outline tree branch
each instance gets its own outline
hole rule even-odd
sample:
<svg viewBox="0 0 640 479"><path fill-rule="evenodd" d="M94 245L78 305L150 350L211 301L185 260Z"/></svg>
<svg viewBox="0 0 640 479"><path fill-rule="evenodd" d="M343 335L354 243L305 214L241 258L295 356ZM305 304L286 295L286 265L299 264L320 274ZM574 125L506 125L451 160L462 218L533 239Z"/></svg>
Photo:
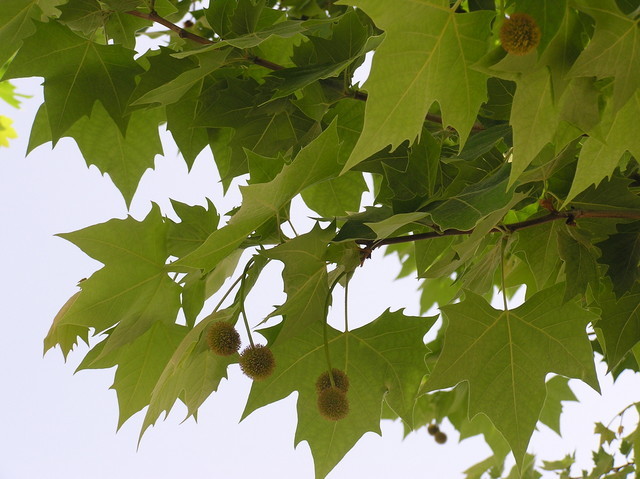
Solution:
<svg viewBox="0 0 640 479"><path fill-rule="evenodd" d="M575 220L581 218L607 218L640 219L640 211L631 211L591 210L570 210L561 212L552 212L548 215L520 222L496 226L490 230L491 233L502 232L514 232L518 230L542 224L563 219L570 225L575 225ZM447 236L468 235L474 232L474 229L466 230L449 229L442 232L431 232L395 237L391 237L379 240L356 240L356 243L365 247L368 252L385 245L397 244L437 238Z"/></svg>

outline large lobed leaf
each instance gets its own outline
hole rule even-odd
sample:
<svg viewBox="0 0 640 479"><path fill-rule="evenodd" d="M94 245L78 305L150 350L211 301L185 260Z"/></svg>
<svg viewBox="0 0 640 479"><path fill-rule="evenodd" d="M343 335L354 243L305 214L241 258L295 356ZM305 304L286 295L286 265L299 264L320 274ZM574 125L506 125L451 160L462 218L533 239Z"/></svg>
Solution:
<svg viewBox="0 0 640 479"><path fill-rule="evenodd" d="M482 297L467 291L462 302L440 308L450 322L445 335L444 349L427 383L427 390L436 390L453 386L462 381L468 381L470 390L469 409L470 418L479 413L485 413L511 445L517 463L522 467L527 447L545 400L545 376L551 372L583 380L595 389L599 389L593 359L593 355L585 329L588 322L598 318L573 302L564 302L562 283L535 294L521 306L510 311L494 310Z"/></svg>

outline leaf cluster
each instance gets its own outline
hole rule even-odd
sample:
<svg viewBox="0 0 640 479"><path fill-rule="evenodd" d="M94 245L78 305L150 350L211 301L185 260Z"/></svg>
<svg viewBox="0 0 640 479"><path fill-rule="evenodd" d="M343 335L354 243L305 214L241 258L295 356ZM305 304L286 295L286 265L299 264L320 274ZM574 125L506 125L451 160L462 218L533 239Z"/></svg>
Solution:
<svg viewBox="0 0 640 479"><path fill-rule="evenodd" d="M30 134L29 149L70 136L87 162L108 175L130 205L142 176L162 151L158 128L166 126L189 169L203 149L211 151L225 191L241 183L242 203L222 217L210 199L205 207L172 202L173 212L153 207L145 219L116 219L62 235L104 266L83 282L57 315L45 340L45 350L59 345L65 357L79 340L98 339L80 368L118 367L114 383L120 407L120 423L148 405L142 432L179 399L193 416L239 357L212 355L207 346L207 328L215 322L237 323L248 294L269 261L283 263L282 282L287 299L266 318L250 319L253 327L269 322L263 333L277 365L272 375L253 385L244 414L298 391L297 442L308 441L315 459L317 477L325 477L366 431L380 432L381 418L400 418L409 432L447 417L464 437L482 433L495 454L468 472L468 478L500 472L510 450L517 464L514 474L529 474L534 461L525 451L539 421L558 431L561 401L574 399L565 378L582 380L598 391L593 352L602 353L610 374L639 369L640 313L640 136L636 133L640 107L640 5L634 0L465 0L381 1L375 0L212 0L207 7L194 0L5 0L0 10L0 61L3 81L34 76L44 78L44 100ZM382 246L402 262L401 276L417 277L422 313L437 304L446 323L427 346L423 338L436 319L388 311L357 330L324 328L333 285L363 272ZM319 421L314 381L327 367L328 350L335 366L350 375L349 415L337 422ZM515 56L500 45L500 29L510 15L524 14L536 24L536 48ZM314 227L295 232L301 212L291 205L300 200L314 213ZM204 306L229 278L237 278L214 310ZM357 83L354 74L372 52L371 72L364 86ZM5 119L0 118L0 145L13 134ZM506 301L520 290L523 305L509 309ZM489 302L499 288L505 308L495 309ZM250 253L253 263L238 276L237 266ZM152 40L160 46L142 50Z"/></svg>

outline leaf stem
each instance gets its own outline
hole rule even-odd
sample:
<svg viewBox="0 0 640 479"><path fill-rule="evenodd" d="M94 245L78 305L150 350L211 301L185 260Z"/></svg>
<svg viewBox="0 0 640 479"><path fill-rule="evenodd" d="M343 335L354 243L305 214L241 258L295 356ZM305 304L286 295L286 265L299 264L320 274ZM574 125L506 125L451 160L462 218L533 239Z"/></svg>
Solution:
<svg viewBox="0 0 640 479"><path fill-rule="evenodd" d="M509 311L507 301L506 292L505 269L504 265L505 257L505 252L507 240L508 239L507 235L504 235L501 242L501 256L500 260L501 274L501 283L502 295L504 311L507 312Z"/></svg>
<svg viewBox="0 0 640 479"><path fill-rule="evenodd" d="M345 332L349 332L348 315L348 294L349 282L351 278L351 275L347 275L346 280L345 286L344 301L344 324Z"/></svg>
<svg viewBox="0 0 640 479"><path fill-rule="evenodd" d="M247 333L251 348L255 348L245 309L244 303L245 297L245 282L249 269L253 265L254 261L253 256L247 263L244 269L241 277L241 281L239 294L240 306L240 310Z"/></svg>
<svg viewBox="0 0 640 479"><path fill-rule="evenodd" d="M454 13L460 5L462 1L463 0L456 0L455 4L451 7L451 9Z"/></svg>

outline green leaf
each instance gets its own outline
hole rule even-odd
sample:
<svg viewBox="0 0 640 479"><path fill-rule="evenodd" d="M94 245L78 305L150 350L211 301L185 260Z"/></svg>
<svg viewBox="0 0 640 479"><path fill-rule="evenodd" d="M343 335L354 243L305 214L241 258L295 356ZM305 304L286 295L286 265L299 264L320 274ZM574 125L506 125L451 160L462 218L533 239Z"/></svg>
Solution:
<svg viewBox="0 0 640 479"><path fill-rule="evenodd" d="M171 356L187 332L187 327L174 324L164 324L157 321L148 331L133 342L111 352L103 357L98 361L81 364L77 369L118 367L114 379L114 384L110 387L117 392L119 410L118 429L134 414L149 404L154 387ZM102 350L103 343L99 343L91 351Z"/></svg>
<svg viewBox="0 0 640 479"><path fill-rule="evenodd" d="M368 95L363 132L345 167L349 169L379 150L389 145L394 149L407 139L412 143L421 132L425 116L434 102L439 102L444 126L453 125L460 137L460 147L465 143L481 104L486 100L486 75L470 68L487 52L487 41L490 31L489 24L493 17L492 12L480 11L458 15L450 9L448 0L434 0L419 2L404 0L391 3L371 0L357 0L348 2L362 9L385 31L385 39L376 51L367 85ZM390 79L389 74L394 71L403 73Z"/></svg>
<svg viewBox="0 0 640 479"><path fill-rule="evenodd" d="M32 20L40 13L37 0L4 0L0 12L0 66L9 60L22 44L22 40L36 31Z"/></svg>
<svg viewBox="0 0 640 479"><path fill-rule="evenodd" d="M321 181L337 176L340 166L336 161L339 146L335 121L323 133L301 151L292 163L288 165L270 182L243 187L243 204L226 226L213 233L198 249L175 263L176 267L194 267L210 271L220 261L230 253L252 232L272 218L277 216L280 209L305 188Z"/></svg>
<svg viewBox="0 0 640 479"><path fill-rule="evenodd" d="M35 76L45 77L44 94L52 137L54 144L63 136L72 125L82 117L90 115L95 101L99 101L120 129L124 132L127 121L124 115L128 100L135 86L135 76L143 71L133 59L133 52L117 45L100 45L77 35L67 28L55 22L38 24L36 33L27 38L5 74L5 79Z"/></svg>
<svg viewBox="0 0 640 479"><path fill-rule="evenodd" d="M578 231L566 230L560 231L558 237L558 251L565 264L565 274L566 282L565 295L564 299L569 300L577 295L584 296L589 285L593 293L597 293L599 289L600 277L596 260L598 254L597 250L585 236Z"/></svg>
<svg viewBox="0 0 640 479"><path fill-rule="evenodd" d="M558 125L558 114L554 105L551 82L549 72L546 68L542 68L530 74L521 76L517 82L517 86L513 101L512 113L510 122L513 128L513 138L514 148L509 186L514 183L534 159L546 144L553 141Z"/></svg>
<svg viewBox="0 0 640 479"><path fill-rule="evenodd" d="M374 321L358 329L342 333L330 327L328 333L332 365L344 371L349 377L350 386L347 395L350 405L350 411L346 418L336 422L323 419L317 408L316 378L327 368L323 343L322 323L316 322L302 335L274 345L272 350L276 359L276 368L272 376L264 381L253 383L243 418L255 410L298 391L298 425L295 442L307 441L314 457L316 477L325 477L362 436L369 431L379 433L383 399L402 418L411 424L413 407L422 378L427 371L424 359L426 351L422 337L434 323L436 318L407 317L400 312L387 311Z"/></svg>
<svg viewBox="0 0 640 479"><path fill-rule="evenodd" d="M557 246L559 234L562 230L563 226L560 222L547 222L518 233L518 242L514 249L514 253L522 252L526 261L534 276L538 290L545 288L551 282L555 283L561 264L561 260Z"/></svg>
<svg viewBox="0 0 640 479"><path fill-rule="evenodd" d="M607 275L612 281L614 291L619 298L626 292L630 290L635 282L640 279L640 271L639 267L640 259L640 222L637 221L629 224L621 224L617 226L618 233L610 236L607 240L597 244L598 248L603 252L599 262L608 266Z"/></svg>
<svg viewBox="0 0 640 479"><path fill-rule="evenodd" d="M99 28L104 26L108 13L102 10L101 6L97 0L70 0L60 7L61 14L59 18L60 22L64 24L73 30L79 31L88 36L92 35Z"/></svg>
<svg viewBox="0 0 640 479"><path fill-rule="evenodd" d="M276 342L283 341L295 336L318 323L324 322L326 316L325 307L329 291L329 287L325 257L327 245L335 234L333 228L323 229L316 227L308 233L299 236L265 252L268 257L282 261L284 265L282 276L284 283L284 290L287 295L287 301L270 315L283 315L282 329L279 333Z"/></svg>
<svg viewBox="0 0 640 479"><path fill-rule="evenodd" d="M560 426L560 420L563 409L562 401L579 401L576 397L569 386L569 379L561 376L555 376L547 381L546 386L547 393L544 405L541 411L539 420L558 434L561 435Z"/></svg>
<svg viewBox="0 0 640 479"><path fill-rule="evenodd" d="M65 325L92 328L99 333L116 326L105 343L104 353L135 340L157 322L174 324L180 305L180 287L170 279L165 270L165 262L168 256L165 243L167 225L163 222L157 205L141 223L130 217L124 220L116 219L70 233L59 235L78 246L87 254L106 265L88 279L81 282L81 292L59 319L47 336L46 344L50 347L61 326Z"/></svg>
<svg viewBox="0 0 640 479"><path fill-rule="evenodd" d="M640 339L640 283L636 282L631 290L616 301L616 297L611 294L604 298L599 305L602 310L601 320L597 322L596 327L601 329L605 342L605 350L609 371L614 368Z"/></svg>
<svg viewBox="0 0 640 479"><path fill-rule="evenodd" d="M640 139L635 132L634 124L640 114L640 90L618 111L608 123L602 126L602 141L592 136L585 141L579 156L577 170L569 193L565 202L570 201L592 184L598 185L604 178L611 177L623 154L628 151L636 157L640 157Z"/></svg>
<svg viewBox="0 0 640 479"><path fill-rule="evenodd" d="M614 0L577 0L573 3L582 11L593 17L596 21L594 34L587 47L574 64L568 75L575 76L595 76L599 78L614 77L613 94L614 111L620 109L636 91L640 86L640 59L636 53L640 48L640 32L637 21L627 16L619 10ZM628 52L635 52L631 56Z"/></svg>
<svg viewBox="0 0 640 479"><path fill-rule="evenodd" d="M593 355L585 330L586 324L596 317L572 302L563 302L563 285L557 285L534 295L521 306L510 311L495 310L480 296L466 291L464 301L440 308L450 322L445 337L444 349L427 383L428 391L450 387L462 381L468 381L470 389L469 414L471 418L481 412L487 415L505 437L513 450L517 464L522 468L526 449L545 400L544 376L550 372L581 379L597 390L598 386L593 360Z"/></svg>
<svg viewBox="0 0 640 479"><path fill-rule="evenodd" d="M140 439L149 426L153 425L164 410L168 413L179 398L188 408L187 418L195 415L198 408L212 392L217 389L221 380L226 377L228 365L238 361L238 355L224 356L215 355L208 349L205 331L214 322L219 321L236 322L240 310L235 304L233 307L216 312L204 319L188 332L174 349L170 358L165 364L152 391L148 409L141 428Z"/></svg>
<svg viewBox="0 0 640 479"><path fill-rule="evenodd" d="M170 200L174 210L181 220L179 223L170 220L167 236L167 250L169 254L179 258L186 255L199 247L218 226L220 217L213 203L208 199L206 208L198 205L192 206L174 200Z"/></svg>
<svg viewBox="0 0 640 479"><path fill-rule="evenodd" d="M433 220L443 230L452 229L469 230L473 228L479 220L496 210L502 208L511 201L514 195L513 189L507 189L507 178L509 174L509 168L505 166L493 175L478 183L465 188L462 192L443 201L430 205L427 209Z"/></svg>
<svg viewBox="0 0 640 479"><path fill-rule="evenodd" d="M361 199L363 192L367 191L367 186L361 173L352 171L338 177L319 183L308 188L302 193L302 197L308 207L324 217L342 216L359 210Z"/></svg>

